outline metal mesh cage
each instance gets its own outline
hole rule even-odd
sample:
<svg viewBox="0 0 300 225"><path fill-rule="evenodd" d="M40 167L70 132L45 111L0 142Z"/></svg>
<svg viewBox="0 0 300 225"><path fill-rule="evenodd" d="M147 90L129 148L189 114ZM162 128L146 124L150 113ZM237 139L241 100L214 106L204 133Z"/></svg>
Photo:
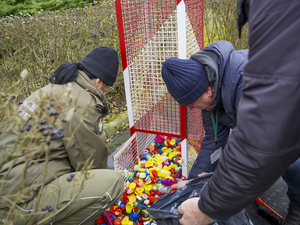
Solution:
<svg viewBox="0 0 300 225"><path fill-rule="evenodd" d="M114 156L114 166L115 170L121 171L124 172L129 172L133 170L134 165L138 164L138 156L143 153L145 149L149 147L154 141L154 139L156 135L152 134L136 132L126 141L120 149ZM127 177L125 174L125 181L127 181Z"/></svg>
<svg viewBox="0 0 300 225"><path fill-rule="evenodd" d="M160 132L180 134L180 120L170 120L171 117L175 118L178 117L179 106L168 96L166 88L160 74L162 64L168 57L177 57L177 32L176 1L121 1L122 7L122 20L124 35L125 49L128 68L128 76L132 113L133 123L136 130L150 130Z"/></svg>
<svg viewBox="0 0 300 225"><path fill-rule="evenodd" d="M191 169L193 164L196 159L202 145L202 141L204 136L204 128L202 123L202 119L201 110L197 109L192 109L194 110L188 110L187 114L188 122L188 126L187 130L188 130L187 134L188 144L188 170L190 170Z"/></svg>
<svg viewBox="0 0 300 225"><path fill-rule="evenodd" d="M202 123L201 112L198 110L186 111L186 107L180 106L168 93L167 89L161 76L161 70L163 62L170 57L185 58L189 58L192 53L200 50L203 46L203 1L193 0L116 0L116 8L118 23L121 52L130 128L132 134L138 131L138 134L131 137L115 157L115 164L118 169L123 168L130 169L126 164L134 166L135 158L138 152L144 150L146 146L141 144L145 138L149 140L149 134L153 134L150 138L154 139L155 134L159 134L188 140L187 156L188 168L190 169L200 149L204 132ZM126 157L133 157L130 161ZM125 157L125 161L120 159Z"/></svg>

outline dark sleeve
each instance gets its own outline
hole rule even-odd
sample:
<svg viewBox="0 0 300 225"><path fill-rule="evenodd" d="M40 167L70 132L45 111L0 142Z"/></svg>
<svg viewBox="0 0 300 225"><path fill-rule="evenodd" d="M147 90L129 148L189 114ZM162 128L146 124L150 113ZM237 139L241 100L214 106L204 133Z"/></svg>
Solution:
<svg viewBox="0 0 300 225"><path fill-rule="evenodd" d="M216 220L225 220L240 211L264 192L283 174L287 167L299 158L300 154L300 75L300 65L299 61L300 43L297 35L300 29L300 1L262 0L258 1L251 1L249 19L249 42L250 48L249 61L245 68L243 81L244 87L237 113L237 124L229 138L212 178L204 188L198 204L201 211Z"/></svg>
<svg viewBox="0 0 300 225"><path fill-rule="evenodd" d="M240 73L240 78L238 83L237 84L236 88L235 97L234 106L236 111L237 111L239 103L242 93L243 88L243 84L242 80L243 72Z"/></svg>
<svg viewBox="0 0 300 225"><path fill-rule="evenodd" d="M204 126L205 134L201 148L196 160L189 174L189 175L188 179L192 179L198 177L197 175L200 173L205 172L210 172L214 171L217 165L217 161L212 164L211 161L211 156L217 149L222 148L225 146L229 134L230 128L220 123L218 123L218 134L217 143L215 142L215 138L213 126L210 114L210 112L202 110L202 121Z"/></svg>
<svg viewBox="0 0 300 225"><path fill-rule="evenodd" d="M240 39L241 38L242 28L247 21L248 19L249 9L249 5L248 0L238 0L237 11L237 24L239 35Z"/></svg>

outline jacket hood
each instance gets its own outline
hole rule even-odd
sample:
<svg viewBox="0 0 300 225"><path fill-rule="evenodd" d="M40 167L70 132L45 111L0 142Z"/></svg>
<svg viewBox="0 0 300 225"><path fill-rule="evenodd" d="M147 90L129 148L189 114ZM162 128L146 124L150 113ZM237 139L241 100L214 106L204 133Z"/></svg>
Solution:
<svg viewBox="0 0 300 225"><path fill-rule="evenodd" d="M219 90L221 86L223 77L227 62L234 48L230 42L226 41L217 41L207 46L201 51L194 53L191 57L191 59L196 60L202 64L206 66L207 75L209 80L212 85L212 89L214 96L214 98L216 103L216 105L219 98ZM214 57L217 56L219 57Z"/></svg>
<svg viewBox="0 0 300 225"><path fill-rule="evenodd" d="M229 58L231 53L234 51L234 47L233 46L230 42L226 41L217 41L207 46L202 50L205 51L212 51L218 54L219 56L219 60L218 64L219 70L218 72L219 76L219 89L222 82L222 80L227 62Z"/></svg>

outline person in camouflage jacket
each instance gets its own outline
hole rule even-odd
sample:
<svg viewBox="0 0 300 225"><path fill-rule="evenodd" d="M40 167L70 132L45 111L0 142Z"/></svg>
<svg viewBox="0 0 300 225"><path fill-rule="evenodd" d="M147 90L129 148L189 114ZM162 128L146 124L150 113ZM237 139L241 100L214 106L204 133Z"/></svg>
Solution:
<svg viewBox="0 0 300 225"><path fill-rule="evenodd" d="M117 77L119 61L117 52L113 49L108 47L97 47L90 52L78 63L64 63L58 68L50 79L51 83L33 93L23 102L19 116L27 120L29 116L28 111L32 111L38 107L43 96L60 95L63 101L71 101L79 108L87 108L84 114L80 115L79 111L75 111L72 119L61 132L62 137L51 141L49 147L49 157L47 161L43 155L38 155L38 164L32 163L26 163L26 156L22 156L15 162L9 161L0 168L0 180L5 180L1 189L1 196L17 193L23 181L26 194L17 200L17 212L14 217L15 224L28 224L33 213L35 213L34 224L48 217L43 224L90 224L122 195L124 184L122 175L116 171L109 170L107 165L108 151L104 141L101 137L102 127L102 118L109 113L109 103L103 94L109 86L113 85ZM6 158L13 149L14 145L18 138L18 130L8 129L0 136L0 161ZM80 171L85 161L92 164L92 170L88 171L90 178L84 182L84 186L81 191L80 182L84 180L84 175ZM0 197L0 217L5 219L10 207L10 202ZM49 213L40 213L34 211L38 198L38 194L42 195L37 211L46 211ZM47 175L44 181L45 186L39 194L44 177L43 172L47 164ZM24 169L26 171L25 178L22 177ZM66 91L70 90L69 95L65 95Z"/></svg>

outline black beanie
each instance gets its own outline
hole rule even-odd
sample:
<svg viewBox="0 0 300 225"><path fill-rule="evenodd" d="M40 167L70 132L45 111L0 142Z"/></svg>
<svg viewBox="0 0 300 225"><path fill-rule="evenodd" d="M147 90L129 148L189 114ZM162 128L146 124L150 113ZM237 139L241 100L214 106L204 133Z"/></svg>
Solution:
<svg viewBox="0 0 300 225"><path fill-rule="evenodd" d="M83 58L79 63L82 67L95 77L100 79L104 82L110 86L114 86L113 85L116 80L118 72L119 62L118 55L117 51L112 48L108 47L96 47Z"/></svg>
<svg viewBox="0 0 300 225"><path fill-rule="evenodd" d="M205 66L194 60L190 60L174 58L169 58L163 63L162 70L162 77L167 87L168 91L173 98L182 106L186 106L192 103L198 99L205 91L209 87L209 83L207 75L205 71Z"/></svg>

